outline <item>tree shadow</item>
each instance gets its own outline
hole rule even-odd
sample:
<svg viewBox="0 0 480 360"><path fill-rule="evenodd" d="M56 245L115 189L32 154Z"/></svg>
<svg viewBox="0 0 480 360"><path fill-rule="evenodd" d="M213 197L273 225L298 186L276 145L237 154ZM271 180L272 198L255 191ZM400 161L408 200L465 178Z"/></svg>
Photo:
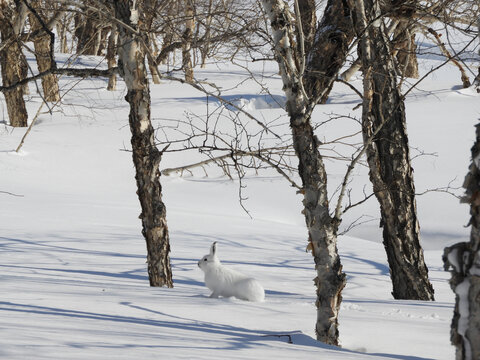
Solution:
<svg viewBox="0 0 480 360"><path fill-rule="evenodd" d="M158 329L163 329L170 337L176 331L189 333L188 337L193 338L208 334L215 334L224 337L222 344L213 339L211 347L203 343L201 349L222 350L238 350L261 346L273 346L279 342L285 343L295 346L314 348L343 353L350 355L360 354L364 356L370 356L374 358L415 360L427 360L425 358L392 354L378 353L367 354L324 344L299 331L274 332L269 330L253 330L241 327L180 317L171 315L127 302L120 302L121 305L166 319L164 320L141 317L104 314L102 313L76 310L0 301L0 312L14 312L45 316L54 316L65 320L74 319L90 320L104 322L133 324L157 328L156 335L162 332ZM199 348L186 341L176 348ZM125 344L124 347L144 347L140 344ZM154 346L160 348L166 348L174 346L161 344ZM72 347L88 346L84 344L68 344ZM105 347L113 347L109 344L104 344ZM99 347L99 343L94 346Z"/></svg>

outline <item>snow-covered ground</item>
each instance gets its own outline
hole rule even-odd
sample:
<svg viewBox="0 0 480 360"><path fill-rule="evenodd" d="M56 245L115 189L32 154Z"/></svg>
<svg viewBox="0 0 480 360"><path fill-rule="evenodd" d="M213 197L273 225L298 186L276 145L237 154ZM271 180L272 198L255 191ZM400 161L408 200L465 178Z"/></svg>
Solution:
<svg viewBox="0 0 480 360"><path fill-rule="evenodd" d="M65 96L61 107L40 116L18 155L14 151L26 130L0 125L0 229L0 359L213 359L454 359L454 348L450 345L449 334L454 300L441 259L444 245L468 239L468 207L444 192L430 192L418 197L418 209L425 255L435 290L436 302L396 301L392 298L386 257L381 242L377 204L373 198L345 215L343 229L361 216L370 221L339 237L339 251L348 278L340 314L340 349L314 341L315 306L314 269L311 255L305 251L307 243L301 210L301 196L275 171L249 172L243 181L245 204L252 218L239 205L239 185L209 165L207 177L201 168L190 174L161 176L170 230L174 289L149 288L145 262L146 252L138 216L140 212L129 145L128 110L122 81L117 92L107 92L105 80L62 79L64 91L75 85ZM479 94L458 87L460 76L455 68L447 65L425 80L407 99L408 128L413 156L426 153L413 161L417 192L448 186L460 187L467 170L474 131L480 112ZM250 69L269 87L274 99L263 94L258 82L251 81L241 68L213 65L196 72L197 78L217 82L231 101L245 108L260 119L286 121L281 105L283 96L275 65L254 64ZM266 288L266 301L258 304L234 299L210 299L196 262L205 254L213 241L217 241L220 259L230 267L255 276ZM159 85L151 85L152 117L157 127L207 112L207 97L187 85L166 81ZM335 113L359 117L358 97L345 86L336 85L328 104L317 107L313 117L318 124ZM317 130L322 141L334 139L359 128L350 118L329 122ZM164 154L162 169L192 163L201 158L193 152ZM328 160L329 184L333 192L343 178L346 162ZM368 179L366 167L359 166L350 186L360 195ZM40 104L33 85L27 106L32 119ZM441 59L422 60L423 73L439 63ZM6 111L2 96L0 107L5 120ZM95 64L97 59L84 59L84 64ZM361 89L360 79L351 84Z"/></svg>

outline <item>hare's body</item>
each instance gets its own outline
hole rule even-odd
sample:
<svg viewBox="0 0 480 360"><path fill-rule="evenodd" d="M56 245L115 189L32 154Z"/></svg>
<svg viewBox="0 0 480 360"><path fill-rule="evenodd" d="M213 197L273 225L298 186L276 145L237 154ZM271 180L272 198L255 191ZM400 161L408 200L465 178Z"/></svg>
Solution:
<svg viewBox="0 0 480 360"><path fill-rule="evenodd" d="M252 278L248 277L241 273L223 266L216 255L216 242L211 246L210 254L205 256L198 262L198 266L204 271L205 279L205 284L212 292L211 297L235 297L242 300L253 301L259 302L263 301L265 296L263 287L259 282Z"/></svg>

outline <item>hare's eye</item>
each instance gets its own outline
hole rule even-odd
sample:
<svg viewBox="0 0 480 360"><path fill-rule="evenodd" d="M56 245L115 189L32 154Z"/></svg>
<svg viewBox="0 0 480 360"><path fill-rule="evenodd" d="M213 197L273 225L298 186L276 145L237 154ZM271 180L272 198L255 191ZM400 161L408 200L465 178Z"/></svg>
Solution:
<svg viewBox="0 0 480 360"><path fill-rule="evenodd" d="M205 261L207 261L206 257L204 260Z"/></svg>

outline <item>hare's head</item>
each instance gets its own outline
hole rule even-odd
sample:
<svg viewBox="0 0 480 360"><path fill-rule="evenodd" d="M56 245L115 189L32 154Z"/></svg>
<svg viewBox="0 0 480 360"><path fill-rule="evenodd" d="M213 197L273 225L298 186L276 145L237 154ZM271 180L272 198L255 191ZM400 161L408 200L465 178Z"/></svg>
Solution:
<svg viewBox="0 0 480 360"><path fill-rule="evenodd" d="M198 261L198 266L204 271L215 267L219 265L220 263L219 259L216 254L216 242L214 242L211 246L209 254L204 256L201 260Z"/></svg>

